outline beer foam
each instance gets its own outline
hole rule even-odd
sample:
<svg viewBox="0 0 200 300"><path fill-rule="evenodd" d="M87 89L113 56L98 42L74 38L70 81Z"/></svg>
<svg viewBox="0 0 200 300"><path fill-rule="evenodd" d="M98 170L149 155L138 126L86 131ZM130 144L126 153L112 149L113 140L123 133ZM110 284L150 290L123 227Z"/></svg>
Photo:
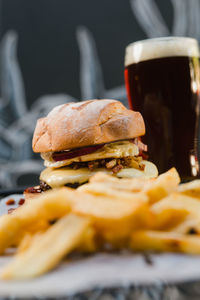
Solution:
<svg viewBox="0 0 200 300"><path fill-rule="evenodd" d="M200 56L199 51L198 41L192 38L182 37L166 37L164 38L160 38L148 39L140 41L135 42L128 45L126 49L125 60L125 66L147 60L159 58L173 56L181 56L198 57Z"/></svg>

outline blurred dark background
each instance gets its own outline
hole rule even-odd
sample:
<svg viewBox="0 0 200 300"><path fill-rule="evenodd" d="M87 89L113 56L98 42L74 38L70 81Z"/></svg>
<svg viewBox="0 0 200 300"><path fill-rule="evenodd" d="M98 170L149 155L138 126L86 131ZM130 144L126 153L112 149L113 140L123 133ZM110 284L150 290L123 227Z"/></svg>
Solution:
<svg viewBox="0 0 200 300"><path fill-rule="evenodd" d="M167 1L159 0L83 0L34 0L0 0L0 33L1 37L0 50L0 188L11 188L17 186L35 185L38 181L38 175L42 168L42 163L39 159L39 155L33 155L31 147L31 140L36 121L40 117L46 115L53 106L66 102L97 98L113 98L121 100L127 106L127 101L123 75L124 61L124 54L126 45L137 40L154 37L173 35L195 37L200 41L200 0L171 0Z"/></svg>
<svg viewBox="0 0 200 300"><path fill-rule="evenodd" d="M18 57L24 80L26 89L26 95L29 107L40 96L49 93L67 93L78 99L82 98L80 86L79 69L80 71L80 48L78 44L78 34L81 25L87 28L94 39L96 46L103 73L105 87L109 89L118 86L123 85L123 73L124 51L127 44L146 37L146 33L135 17L129 0L83 0L38 0L34 1L26 0L3 0L1 5L2 11L2 36L9 30L15 30L19 36L18 49ZM172 6L169 1L162 1L156 1L161 13L167 18L167 23L170 29L172 25Z"/></svg>

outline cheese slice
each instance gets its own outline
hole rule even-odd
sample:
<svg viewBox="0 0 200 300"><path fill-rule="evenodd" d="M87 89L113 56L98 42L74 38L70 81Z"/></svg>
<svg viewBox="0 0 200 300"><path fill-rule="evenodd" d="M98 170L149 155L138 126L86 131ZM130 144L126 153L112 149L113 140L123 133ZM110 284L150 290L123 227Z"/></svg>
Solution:
<svg viewBox="0 0 200 300"><path fill-rule="evenodd" d="M127 141L122 141L118 142L106 144L101 148L93 153L73 158L55 162L52 158L52 152L46 153L42 153L41 156L45 161L44 160L44 165L47 167L60 168L60 167L72 164L74 162L83 162L96 160L100 159L111 158L117 158L131 156L135 156L139 155L139 151L138 146L131 142Z"/></svg>
<svg viewBox="0 0 200 300"><path fill-rule="evenodd" d="M91 171L87 168L82 168L75 170L72 169L68 167L64 167L59 169L49 168L44 169L40 175L40 179L45 182L50 186L53 188L64 186L66 184L71 183L71 184L75 183L79 183L81 184L87 182L91 176L100 171L100 172L104 172L108 174L122 178L128 178L139 177L152 178L157 177L158 173L158 171L156 167L153 163L146 161L142 161L141 163L145 166L143 171L133 168L125 168L121 170L115 175L113 175L112 171L104 168L99 168L93 171Z"/></svg>

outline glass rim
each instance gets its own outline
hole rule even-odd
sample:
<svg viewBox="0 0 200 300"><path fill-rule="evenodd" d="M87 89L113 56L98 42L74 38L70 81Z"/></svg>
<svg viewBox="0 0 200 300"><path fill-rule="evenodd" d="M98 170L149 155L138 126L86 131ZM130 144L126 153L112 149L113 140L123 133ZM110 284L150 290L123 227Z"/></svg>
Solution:
<svg viewBox="0 0 200 300"><path fill-rule="evenodd" d="M125 49L125 59L124 63L125 67L132 64L151 59L174 56L183 56L196 57L200 57L199 46L198 40L194 39L196 38L184 37L169 36L167 37L163 37L141 40L137 41L129 44Z"/></svg>
<svg viewBox="0 0 200 300"><path fill-rule="evenodd" d="M127 48L135 45L141 43L157 42L168 41L176 41L174 40L178 41L178 40L182 41L186 41L190 42L197 43L197 45L199 44L197 39L190 37L174 36L164 36L166 37L149 38L129 43L126 47Z"/></svg>

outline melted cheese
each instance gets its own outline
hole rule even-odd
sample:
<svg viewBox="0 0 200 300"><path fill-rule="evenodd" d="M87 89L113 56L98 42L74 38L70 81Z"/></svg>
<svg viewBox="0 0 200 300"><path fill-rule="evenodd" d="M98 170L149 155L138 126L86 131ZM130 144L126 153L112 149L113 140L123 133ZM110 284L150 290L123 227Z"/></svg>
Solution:
<svg viewBox="0 0 200 300"><path fill-rule="evenodd" d="M52 158L52 153L42 153L41 155L44 160L45 160L44 165L47 167L60 168L60 167L69 165L73 163L74 162L82 162L91 161L99 159L112 158L117 158L131 156L136 156L140 153L139 152L137 145L133 144L132 142L126 141L122 141L120 142L110 143L105 145L100 149L93 153L77 157L71 159L67 159L62 161L55 162Z"/></svg>
<svg viewBox="0 0 200 300"><path fill-rule="evenodd" d="M80 183L80 184L88 181L90 177L99 171L104 172L108 174L113 175L112 171L108 170L104 168L100 168L93 171L91 171L87 168L82 168L75 170L72 169L68 167L64 167L59 169L47 168L43 170L40 176L40 179L45 182L50 186L53 188L64 186L65 184L72 183ZM146 161L142 161L141 163L145 166L144 171L132 168L125 168L118 172L115 176L122 178L129 178L138 177L153 178L157 176L158 172L156 167L153 163Z"/></svg>
<svg viewBox="0 0 200 300"><path fill-rule="evenodd" d="M154 178L158 176L158 172L157 168L153 163L148 161L142 160L139 164L145 165L144 169L143 171L138 169L130 168L124 168L119 172L117 174L118 177L123 178L143 177L148 178Z"/></svg>

